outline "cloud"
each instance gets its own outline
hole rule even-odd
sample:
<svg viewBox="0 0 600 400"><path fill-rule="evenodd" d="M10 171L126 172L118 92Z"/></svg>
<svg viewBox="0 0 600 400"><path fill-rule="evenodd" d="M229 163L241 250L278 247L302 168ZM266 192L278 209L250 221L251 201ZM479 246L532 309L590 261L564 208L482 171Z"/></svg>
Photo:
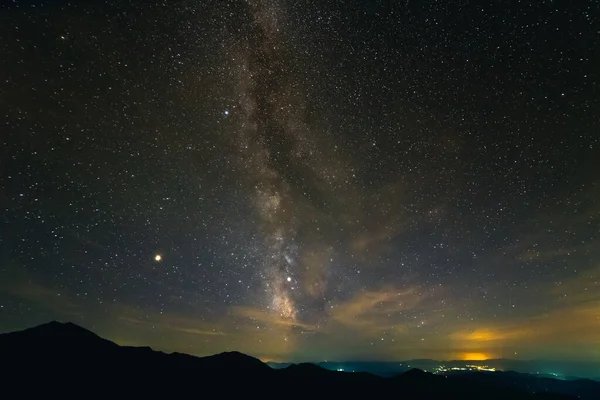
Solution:
<svg viewBox="0 0 600 400"><path fill-rule="evenodd" d="M45 286L31 281L15 281L8 282L0 287L0 291L23 300L34 303L40 307L50 311L68 316L78 316L82 315L81 305L77 303L74 299L67 294L49 286Z"/></svg>
<svg viewBox="0 0 600 400"><path fill-rule="evenodd" d="M536 261L550 261L560 259L564 260L578 256L582 256L590 259L590 253L596 251L600 244L600 240L570 244L548 247L542 247L538 245L539 242L552 241L553 237L547 234L532 235L530 238L525 238L515 249L517 253L516 258L523 262Z"/></svg>
<svg viewBox="0 0 600 400"><path fill-rule="evenodd" d="M368 332L374 332L391 329L398 330L402 330L405 319L402 313L414 309L419 306L428 296L414 287L402 290L391 288L374 291L365 291L361 292L355 297L347 301L334 306L331 312L331 318L336 322L347 327Z"/></svg>
<svg viewBox="0 0 600 400"><path fill-rule="evenodd" d="M300 261L300 265L304 268L304 272L301 277L303 281L303 288L305 293L314 298L323 298L327 288L327 272L333 251L331 247L321 245L309 247L302 252Z"/></svg>
<svg viewBox="0 0 600 400"><path fill-rule="evenodd" d="M525 337L536 335L533 329L526 327L514 327L508 326L506 327L486 327L469 330L461 330L452 334L451 335L452 340L469 345L475 345L479 346L484 345L493 345L498 342L503 343L510 341L522 339Z"/></svg>
<svg viewBox="0 0 600 400"><path fill-rule="evenodd" d="M166 330L172 332L189 334L194 335L223 336L227 335L226 333L212 325L200 322L194 318L169 315L150 315L143 319L141 318L129 315L127 312L122 311L118 319L128 324L146 328L150 327L154 329Z"/></svg>
<svg viewBox="0 0 600 400"><path fill-rule="evenodd" d="M472 351L479 350L487 352L491 349L497 349L499 354L513 355L516 350L530 354L534 357L547 354L553 354L566 357L579 351L587 356L585 348L600 346L600 268L593 268L559 284L545 284L539 288L540 296L549 296L546 309L541 312L520 317L490 318L474 321L471 325L449 332L448 337L453 346Z"/></svg>
<svg viewBox="0 0 600 400"><path fill-rule="evenodd" d="M120 305L111 311L111 315L119 315L118 320L129 326L127 330L112 325L106 336L112 338L119 344L140 345L150 345L156 349L166 351L178 351L199 356L205 356L224 351L241 351L264 360L283 359L297 348L296 336L307 326L300 327L290 324L289 320L249 307L233 307L220 318L212 320L201 320L191 314L178 315L171 313L162 314ZM129 332L125 336L122 332Z"/></svg>
<svg viewBox="0 0 600 400"><path fill-rule="evenodd" d="M543 284L534 289L542 296L548 297L547 308L529 314L492 316L485 312L475 319L465 319L456 308L439 309L445 291L435 288L424 288L417 286L397 287L391 286L359 291L349 298L333 304L325 309L324 318L315 323L283 317L272 311L250 306L232 306L220 316L209 319L199 319L197 311L191 310L185 313L165 313L149 308L141 309L124 304L103 305L93 317L80 313L80 303L87 299L75 299L50 287L27 281L1 285L0 290L86 325L103 336L120 344L149 345L156 349L168 351L179 351L203 356L221 351L240 350L263 359L308 359L360 357L377 355L381 359L400 359L425 356L434 358L515 357L515 352L523 357L570 356L580 354L588 358L596 356L588 349L600 346L600 266L585 271L560 283Z"/></svg>
<svg viewBox="0 0 600 400"><path fill-rule="evenodd" d="M551 287L550 293L557 297L559 305L566 306L585 303L600 303L600 266L582 272L574 277Z"/></svg>
<svg viewBox="0 0 600 400"><path fill-rule="evenodd" d="M572 349L579 347L597 346L600 342L600 304L587 307L576 307L559 309L546 314L527 318L522 318L516 321L505 321L494 324L484 323L469 330L462 329L450 334L449 340L457 347L472 350L482 350L487 352L491 349L506 349L507 355L513 354L511 349L518 349L539 355L552 351L556 353L562 349Z"/></svg>
<svg viewBox="0 0 600 400"><path fill-rule="evenodd" d="M392 228L384 225L370 232L360 234L351 242L350 247L355 254L360 255L367 261L369 258L369 252L374 252L378 254L389 248L389 243L396 231Z"/></svg>
<svg viewBox="0 0 600 400"><path fill-rule="evenodd" d="M274 312L267 312L254 307L242 306L233 306L230 310L232 315L246 319L251 320L254 327L257 324L262 324L272 328L300 328L307 331L313 331L319 328L317 327L319 326L303 323L294 319L286 318Z"/></svg>

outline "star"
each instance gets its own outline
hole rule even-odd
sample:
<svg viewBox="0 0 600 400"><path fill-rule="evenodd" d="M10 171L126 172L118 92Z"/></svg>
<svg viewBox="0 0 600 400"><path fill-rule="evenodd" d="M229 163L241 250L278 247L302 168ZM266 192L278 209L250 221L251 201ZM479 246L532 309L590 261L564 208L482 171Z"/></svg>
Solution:
<svg viewBox="0 0 600 400"><path fill-rule="evenodd" d="M115 338L153 338L153 344L167 351L187 349L203 356L230 349L284 361L313 361L328 358L484 358L490 356L538 357L563 356L600 359L600 354L584 350L596 347L600 305L599 175L596 169L599 137L596 61L600 56L591 10L584 5L550 7L540 2L504 2L496 7L435 6L434 2L405 2L398 8L365 1L349 9L341 2L301 2L246 0L241 8L223 0L192 8L166 2L132 2L98 13L93 2L68 2L39 12L16 6L4 27L12 39L3 41L1 92L13 101L6 103L0 179L0 282L20 293L0 289L0 332L27 325L41 314L60 320L77 306L89 326L110 323ZM527 43L520 58L506 40L506 31L516 43ZM125 12L141 16L127 24L112 24ZM458 16L472 22L468 32L455 31ZM133 327L122 315L149 322ZM154 324L162 325L160 339L152 333ZM113 305L97 315L97 303ZM484 71L492 71L494 79L480 79ZM47 293L57 296L48 310ZM40 34L38 24L51 27ZM22 302L21 290L32 298Z"/></svg>

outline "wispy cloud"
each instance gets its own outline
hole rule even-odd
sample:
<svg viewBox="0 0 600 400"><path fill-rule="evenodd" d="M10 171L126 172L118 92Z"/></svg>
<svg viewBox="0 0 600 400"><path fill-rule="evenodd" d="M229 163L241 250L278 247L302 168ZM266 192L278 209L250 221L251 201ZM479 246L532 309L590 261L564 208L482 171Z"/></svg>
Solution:
<svg viewBox="0 0 600 400"><path fill-rule="evenodd" d="M560 344L566 349L593 347L600 345L600 267L582 272L578 275L559 284L554 283L546 284L539 288L540 295L549 296L548 308L544 311L518 318L490 318L474 321L448 333L448 339L457 347L468 349L487 349L491 348L522 349L539 354L550 351L561 352Z"/></svg>
<svg viewBox="0 0 600 400"><path fill-rule="evenodd" d="M0 290L22 300L34 303L39 307L59 314L63 314L67 316L78 316L82 315L81 305L77 303L74 299L67 294L53 287L41 285L32 281L14 281L0 286Z"/></svg>
<svg viewBox="0 0 600 400"><path fill-rule="evenodd" d="M265 311L254 307L242 306L235 306L231 308L231 313L235 316L250 320L256 325L257 323L264 324L269 327L297 327L309 331L313 331L319 328L315 325L308 324L292 319L283 317L277 313Z"/></svg>
<svg viewBox="0 0 600 400"><path fill-rule="evenodd" d="M344 302L334 305L330 314L330 325L337 325L339 329L351 329L366 336L378 334L383 331L398 334L406 333L410 328L422 326L420 320L415 320L414 315L429 301L434 297L432 291L414 287L400 289L390 287L372 291L361 291L354 297ZM432 317L435 313L421 313L423 319Z"/></svg>
<svg viewBox="0 0 600 400"><path fill-rule="evenodd" d="M128 324L140 327L158 329L166 331L196 335L223 336L227 334L214 326L211 328L209 324L199 322L193 318L169 315L162 315L158 314L150 315L143 319L125 314L121 314L118 319Z"/></svg>

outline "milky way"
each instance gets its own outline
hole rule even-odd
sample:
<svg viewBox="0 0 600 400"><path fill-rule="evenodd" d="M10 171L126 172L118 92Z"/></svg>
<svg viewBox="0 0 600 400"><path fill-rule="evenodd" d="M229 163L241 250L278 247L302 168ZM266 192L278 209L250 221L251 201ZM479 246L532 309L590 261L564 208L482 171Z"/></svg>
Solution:
<svg viewBox="0 0 600 400"><path fill-rule="evenodd" d="M287 216L289 188L277 165L277 159L287 158L288 153L271 152L269 144L290 139L283 120L277 116L285 106L285 97L280 93L285 75L277 61L279 43L277 42L278 26L276 10L272 4L251 4L251 28L242 44L248 51L239 53L241 74L240 79L240 108L243 115L239 124L240 136L239 141L243 164L247 168L255 205L259 211L261 232L265 248L263 258L260 262L259 272L268 300L267 307L285 318L294 320L297 315L296 305L291 292L291 283L286 279L292 275L291 267L292 256L291 247L297 232L294 221Z"/></svg>
<svg viewBox="0 0 600 400"><path fill-rule="evenodd" d="M310 130L305 121L303 110L305 100L299 90L297 80L291 71L290 60L285 60L286 46L280 20L286 17L278 3L273 1L249 1L250 23L247 31L232 36L232 40L236 40L234 47L240 50L231 54L234 66L239 71L236 95L241 116L237 122L240 137L235 137L241 155L240 160L248 178L255 206L258 211L265 249L259 272L267 298L266 308L286 319L294 321L304 312L315 316L316 309L307 310L306 296L319 297L321 306L326 302L325 293L327 267L330 261L323 258L323 252L330 253L330 249L315 249L301 237L300 231L314 223L298 209L312 204L303 204L302 198L306 193L301 192L304 183L298 179L317 180L327 174L321 154ZM309 258L299 259L301 252L319 258L311 267ZM289 172L298 170L311 175L301 177ZM311 273L318 276L311 276L309 282L304 281L306 275ZM309 268L318 269L318 272L310 272Z"/></svg>
<svg viewBox="0 0 600 400"><path fill-rule="evenodd" d="M0 15L0 161L0 330L9 331L56 319L74 321L116 342L203 355L231 349L274 360L453 358L478 357L599 359L600 176L598 172L600 96L600 12L598 3L435 1L358 2L265 0L150 2L92 1L71 3L57 0L17 2L1 9Z"/></svg>

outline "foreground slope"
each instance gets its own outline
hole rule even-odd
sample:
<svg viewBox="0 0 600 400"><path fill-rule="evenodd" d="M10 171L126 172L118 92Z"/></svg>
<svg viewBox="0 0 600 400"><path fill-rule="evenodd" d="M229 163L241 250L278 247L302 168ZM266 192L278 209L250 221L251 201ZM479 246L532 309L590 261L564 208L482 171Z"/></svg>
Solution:
<svg viewBox="0 0 600 400"><path fill-rule="evenodd" d="M387 395L400 399L481 399L572 399L576 397L548 393L532 394L519 389L468 378L436 376L419 370L413 370L392 378L384 378L365 373L346 373L327 370L313 364L294 365L278 370L273 369L255 358L236 352L223 353L201 358L178 353L168 354L145 347L124 347L102 338L87 330L71 323L50 322L30 329L0 335L0 362L5 390L15 386L25 396L36 394L69 396L94 395L134 395L203 396L217 393L226 397L234 395L251 397L273 395L296 398L332 395L354 398Z"/></svg>

